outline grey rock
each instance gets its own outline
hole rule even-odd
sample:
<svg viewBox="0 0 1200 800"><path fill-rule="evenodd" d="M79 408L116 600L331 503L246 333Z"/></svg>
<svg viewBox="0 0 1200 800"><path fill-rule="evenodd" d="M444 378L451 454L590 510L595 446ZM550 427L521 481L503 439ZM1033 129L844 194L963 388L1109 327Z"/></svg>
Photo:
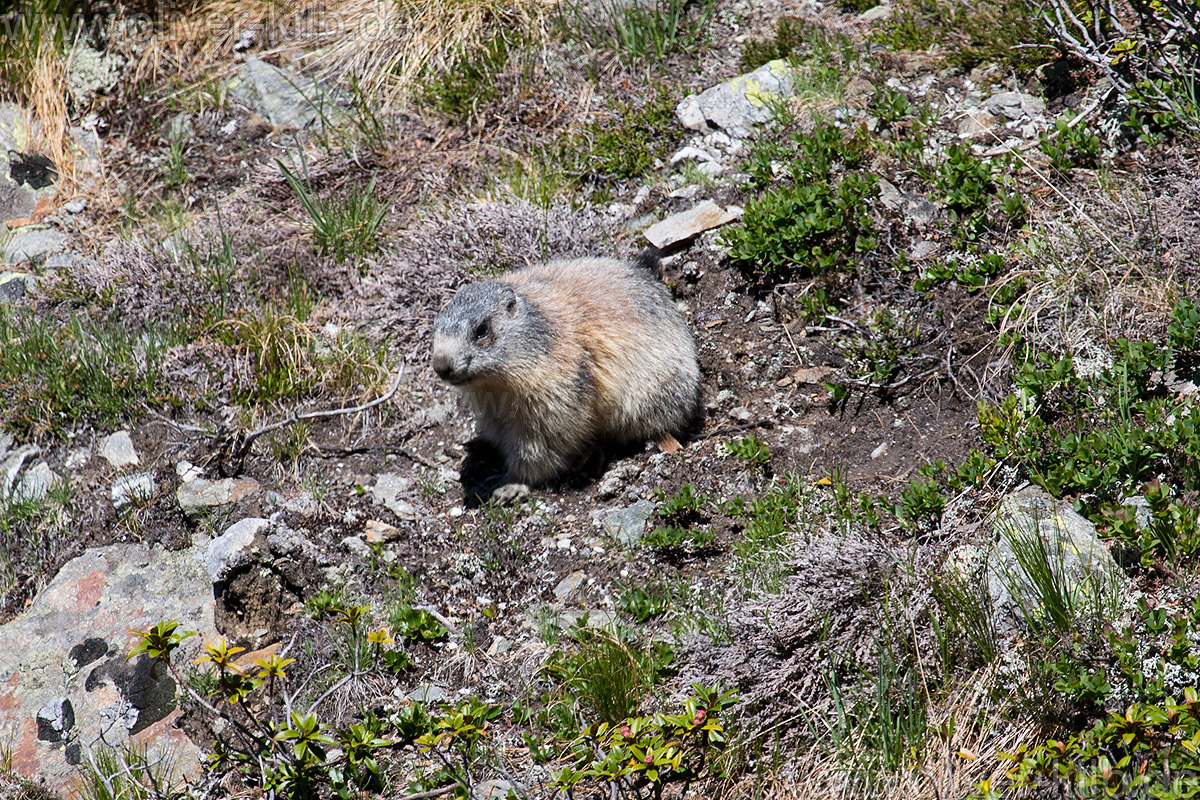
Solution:
<svg viewBox="0 0 1200 800"><path fill-rule="evenodd" d="M6 453L3 460L0 464L0 498L7 497L14 487L18 475L26 459L41 452L37 445L26 445L16 450ZM11 438L8 445L11 446Z"/></svg>
<svg viewBox="0 0 1200 800"><path fill-rule="evenodd" d="M192 138L194 131L194 125L191 115L186 112L179 112L168 119L162 126L160 130L160 138L168 143L186 143Z"/></svg>
<svg viewBox="0 0 1200 800"><path fill-rule="evenodd" d="M164 620L179 619L179 629L199 632L184 640L176 654L179 664L191 664L207 642L216 641L213 591L197 548L172 552L159 547L124 544L89 550L63 567L20 616L0 627L0 726L9 731L15 774L43 782L52 791L65 796L73 792L83 745L94 746L102 734L109 746L122 747L135 736L139 748L146 747L150 758L158 760L174 772L173 783L184 773L197 775L202 751L176 726L180 711L174 697L178 689L169 673L143 656L126 660L134 638L129 630L144 630Z"/></svg>
<svg viewBox="0 0 1200 800"><path fill-rule="evenodd" d="M633 463L619 464L608 470L599 482L595 492L596 500L609 500L618 496L630 482L641 473L641 467Z"/></svg>
<svg viewBox="0 0 1200 800"><path fill-rule="evenodd" d="M17 230L5 245L4 262L16 264L28 261L42 259L65 248L69 238L67 234L52 228L26 226Z"/></svg>
<svg viewBox="0 0 1200 800"><path fill-rule="evenodd" d="M487 655L493 657L499 656L504 654L511 650L512 642L504 636L496 636L492 641L487 651Z"/></svg>
<svg viewBox="0 0 1200 800"><path fill-rule="evenodd" d="M979 109L970 109L964 111L957 123L957 131L960 138L966 140L972 140L987 136L1000 121L998 117L986 111Z"/></svg>
<svg viewBox="0 0 1200 800"><path fill-rule="evenodd" d="M579 587L585 581L585 574L581 571L575 571L561 580L554 589L555 600L560 603L565 602Z"/></svg>
<svg viewBox="0 0 1200 800"><path fill-rule="evenodd" d="M889 5L878 5L866 10L859 14L858 21L866 23L890 18L894 10Z"/></svg>
<svg viewBox="0 0 1200 800"><path fill-rule="evenodd" d="M702 162L710 162L715 160L713 155L696 147L691 146L687 146L674 153L669 160L670 165L674 165L683 160L690 160Z"/></svg>
<svg viewBox="0 0 1200 800"><path fill-rule="evenodd" d="M67 202L61 208L62 211L74 215L82 213L86 210L88 202L86 198L80 197Z"/></svg>
<svg viewBox="0 0 1200 800"><path fill-rule="evenodd" d="M47 494L61 479L49 466L45 461L41 461L23 476L12 495L13 499L24 502L38 502L45 498Z"/></svg>
<svg viewBox="0 0 1200 800"><path fill-rule="evenodd" d="M611 512L605 516L602 522L602 526L605 531L627 549L631 549L639 543L645 532L646 522L653 513L655 508L654 504L647 500L640 500L628 507Z"/></svg>
<svg viewBox="0 0 1200 800"><path fill-rule="evenodd" d="M696 130L703 130L699 123L719 128L732 137L744 138L750 134L754 126L772 119L771 101L792 96L793 72L785 60L779 59L767 63L753 71L708 89L698 95L688 95L676 108L676 116L684 126Z"/></svg>
<svg viewBox="0 0 1200 800"><path fill-rule="evenodd" d="M563 630L582 625L586 627L596 629L610 627L615 620L614 616L606 610L600 609L590 610L572 610L564 612L558 619L558 625Z"/></svg>
<svg viewBox="0 0 1200 800"><path fill-rule="evenodd" d="M0 273L0 304L11 303L23 299L30 290L29 285L32 281L32 276L26 273L14 272Z"/></svg>
<svg viewBox="0 0 1200 800"><path fill-rule="evenodd" d="M252 548L257 535L264 533L271 527L270 521L262 518L246 518L236 523L208 544L205 561L211 583L216 584L223 583L233 571L250 562L253 557Z"/></svg>
<svg viewBox="0 0 1200 800"><path fill-rule="evenodd" d="M376 483L369 490L374 502L379 505L383 505L394 513L401 520L416 520L418 516L413 505L398 496L411 490L412 481L394 473L382 473L376 477Z"/></svg>
<svg viewBox="0 0 1200 800"><path fill-rule="evenodd" d="M37 196L35 191L27 186L16 184L9 176L9 166L3 154L8 151L2 151L0 155L0 222L6 222L10 220L27 217L36 209Z"/></svg>
<svg viewBox="0 0 1200 800"><path fill-rule="evenodd" d="M361 538L352 535L342 538L341 543L342 547L351 554L367 560L371 555L371 549Z"/></svg>
<svg viewBox="0 0 1200 800"><path fill-rule="evenodd" d="M1034 585L1019 563L1013 548L1013 543L1040 539L1051 568L1070 592L1078 592L1089 582L1108 582L1120 580L1121 572L1091 523L1072 509L1038 489L1027 489L1004 498L991 520L991 529L996 545L986 557L986 579L998 632L1006 636L1018 633L1022 607L1037 609L1039 602Z"/></svg>
<svg viewBox="0 0 1200 800"><path fill-rule="evenodd" d="M648 228L644 234L645 238L658 249L665 249L685 241L703 232L728 223L740 217L742 213L723 209L712 200L705 200L689 210L675 214Z"/></svg>
<svg viewBox="0 0 1200 800"><path fill-rule="evenodd" d="M1018 119L1024 117L1042 117L1045 113L1045 102L1040 98L1025 93L1009 91L994 94L985 101L985 108L993 114L1002 115L1011 119Z"/></svg>
<svg viewBox="0 0 1200 800"><path fill-rule="evenodd" d="M445 701L448 695L444 689L435 685L429 684L422 684L407 694L405 699L426 704L430 704L439 703Z"/></svg>
<svg viewBox="0 0 1200 800"><path fill-rule="evenodd" d="M108 461L111 466L118 469L128 466L136 466L140 464L140 460L133 446L129 431L118 431L102 440L99 450L100 455Z"/></svg>
<svg viewBox="0 0 1200 800"><path fill-rule="evenodd" d="M471 789L471 800L503 800L508 797L510 792L516 792L516 787L510 781L499 779L489 779L474 784Z"/></svg>
<svg viewBox="0 0 1200 800"><path fill-rule="evenodd" d="M878 178L879 201L885 208L903 213L906 218L918 226L928 226L940 213L939 207L924 196L900 190L884 178Z"/></svg>
<svg viewBox="0 0 1200 800"><path fill-rule="evenodd" d="M13 434L0 432L0 464L6 458L14 442Z"/></svg>
<svg viewBox="0 0 1200 800"><path fill-rule="evenodd" d="M120 509L130 504L137 503L145 503L154 497L156 488L153 472L141 472L122 477L113 482L111 489L111 499L115 508Z"/></svg>
<svg viewBox="0 0 1200 800"><path fill-rule="evenodd" d="M26 122L27 118L25 113L20 107L10 103L0 103L0 159L4 159L10 151L25 152L30 142L29 130Z"/></svg>
<svg viewBox="0 0 1200 800"><path fill-rule="evenodd" d="M341 119L342 112L327 89L309 78L276 67L259 59L249 59L243 65L238 74L229 84L230 94L253 108L278 129L308 129L320 124L323 117L328 120Z"/></svg>
<svg viewBox="0 0 1200 800"><path fill-rule="evenodd" d="M214 508L235 503L258 492L260 488L258 482L250 478L227 478L216 480L209 480L201 478L196 478L182 484L178 489L176 495L181 510L188 516L193 516Z"/></svg>

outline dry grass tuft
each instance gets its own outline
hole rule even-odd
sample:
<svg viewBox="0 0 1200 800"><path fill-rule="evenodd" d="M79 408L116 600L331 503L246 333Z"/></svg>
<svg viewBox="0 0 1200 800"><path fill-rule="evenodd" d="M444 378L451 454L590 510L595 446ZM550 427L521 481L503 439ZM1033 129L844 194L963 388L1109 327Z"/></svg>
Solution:
<svg viewBox="0 0 1200 800"><path fill-rule="evenodd" d="M171 73L189 82L211 76L234 62L235 46L247 42L258 57L301 52L304 61L321 80L343 83L356 76L362 89L387 108L401 104L419 78L447 70L461 55L477 51L502 30L519 31L528 40L539 42L547 39L546 16L553 3L548 0L309 0L282 5L272 0L212 0L186 18L173 19L142 51L135 72L135 80L158 80Z"/></svg>
<svg viewBox="0 0 1200 800"><path fill-rule="evenodd" d="M982 711L995 706L990 697L993 687L990 675L959 688L939 705L929 709L928 727L930 734L922 761L896 773L866 774L844 753L830 753L817 746L785 768L787 772L765 779L747 779L721 793L726 798L771 797L781 800L866 800L870 798L890 798L894 800L941 800L969 795L980 781L989 780L994 787L1000 785L1008 764L999 760L999 753L1015 751L1022 742L1029 742L1036 736L1032 727L1012 724L996 714Z"/></svg>

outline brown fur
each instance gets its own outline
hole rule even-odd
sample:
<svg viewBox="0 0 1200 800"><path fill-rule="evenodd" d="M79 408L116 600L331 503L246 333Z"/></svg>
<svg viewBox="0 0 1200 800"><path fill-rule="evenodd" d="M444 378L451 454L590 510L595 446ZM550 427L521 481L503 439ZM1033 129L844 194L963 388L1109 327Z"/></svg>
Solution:
<svg viewBox="0 0 1200 800"><path fill-rule="evenodd" d="M690 332L663 285L654 279L646 266L603 259L557 261L512 272L482 288L487 300L456 297L435 323L434 361L441 374L459 385L475 413L479 437L496 445L505 456L509 480L538 484L561 475L596 447L643 441L667 434L682 436L699 413L699 373ZM494 327L494 341L474 352L470 333L488 313ZM520 300L518 311L505 313L502 298L508 286Z"/></svg>

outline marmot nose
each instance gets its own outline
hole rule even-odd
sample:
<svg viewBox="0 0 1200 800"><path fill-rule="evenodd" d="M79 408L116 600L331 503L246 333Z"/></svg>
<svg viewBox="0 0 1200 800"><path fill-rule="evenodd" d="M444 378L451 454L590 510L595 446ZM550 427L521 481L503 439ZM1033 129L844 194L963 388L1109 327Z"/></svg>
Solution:
<svg viewBox="0 0 1200 800"><path fill-rule="evenodd" d="M436 374L443 379L449 379L454 372L453 363L451 358L444 354L434 354L432 361L432 365Z"/></svg>

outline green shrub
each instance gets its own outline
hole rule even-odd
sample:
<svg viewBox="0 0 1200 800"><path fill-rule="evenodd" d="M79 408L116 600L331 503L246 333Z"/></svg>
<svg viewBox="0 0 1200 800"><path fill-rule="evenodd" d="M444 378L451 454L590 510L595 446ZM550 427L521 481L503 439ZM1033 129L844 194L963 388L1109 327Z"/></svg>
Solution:
<svg viewBox="0 0 1200 800"><path fill-rule="evenodd" d="M876 243L873 220L868 201L877 194L877 181L873 176L850 172L835 187L824 181L803 185L769 190L764 196L747 204L741 225L723 232L719 241L728 248L731 260L765 276L782 277L799 268L815 274L839 269L852 262L852 253L874 250Z"/></svg>
<svg viewBox="0 0 1200 800"><path fill-rule="evenodd" d="M1074 167L1092 168L1098 165L1101 151L1100 140L1096 134L1089 132L1086 125L1071 127L1067 119L1057 119L1053 134L1043 132L1039 137L1039 149L1050 157L1052 168L1057 171L1065 172Z"/></svg>

